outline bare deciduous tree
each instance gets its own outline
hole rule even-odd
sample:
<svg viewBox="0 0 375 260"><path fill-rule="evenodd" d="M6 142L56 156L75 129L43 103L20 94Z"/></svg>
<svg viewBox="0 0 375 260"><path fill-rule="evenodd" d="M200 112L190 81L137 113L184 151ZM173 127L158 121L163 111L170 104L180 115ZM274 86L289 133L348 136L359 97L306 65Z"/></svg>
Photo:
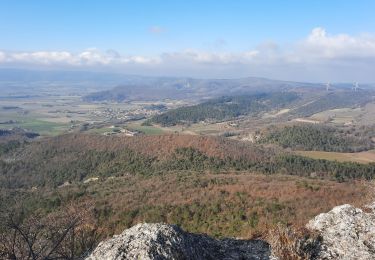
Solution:
<svg viewBox="0 0 375 260"><path fill-rule="evenodd" d="M72 259L82 259L95 247L100 237L97 226L93 217L91 207L81 207L82 209L78 209L72 206L68 206L57 213L49 214L46 216L36 213L26 216L22 209L8 213L2 214L0 228L0 259L30 259L35 260Z"/></svg>

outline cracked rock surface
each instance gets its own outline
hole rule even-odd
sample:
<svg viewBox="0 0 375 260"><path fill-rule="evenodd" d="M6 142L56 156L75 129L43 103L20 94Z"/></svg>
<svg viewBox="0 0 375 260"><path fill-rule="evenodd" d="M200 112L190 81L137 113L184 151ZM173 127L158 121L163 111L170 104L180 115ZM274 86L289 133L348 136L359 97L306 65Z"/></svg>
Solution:
<svg viewBox="0 0 375 260"><path fill-rule="evenodd" d="M218 240L205 235L189 233L174 225L160 224L145 224L137 225L110 239L99 244L99 245L86 260L101 260L140 259L145 260L154 259L158 260L165 259L185 260L222 259L226 260L235 259L273 259L270 246L267 242L260 240L248 240L226 239ZM306 224L308 229L317 233L319 238L314 245L310 259L323 260L337 259L344 260L366 260L375 259L375 203L362 210L347 204L335 207L327 213L320 214Z"/></svg>
<svg viewBox="0 0 375 260"><path fill-rule="evenodd" d="M139 224L126 230L121 234L99 244L92 254L86 260L121 259L140 259L144 260L153 259L182 259L186 260L215 259L223 259L227 260L232 259L271 259L270 247L266 242L259 240L243 240L229 239L217 240L205 235L197 234L192 234L184 231L177 226L164 224Z"/></svg>
<svg viewBox="0 0 375 260"><path fill-rule="evenodd" d="M344 260L359 259L364 260L375 259L375 211L374 213L375 204L367 207L365 211L347 204L339 206L337 206L327 213L323 213L317 216L306 225L308 229L318 232L322 239L317 259L340 259Z"/></svg>

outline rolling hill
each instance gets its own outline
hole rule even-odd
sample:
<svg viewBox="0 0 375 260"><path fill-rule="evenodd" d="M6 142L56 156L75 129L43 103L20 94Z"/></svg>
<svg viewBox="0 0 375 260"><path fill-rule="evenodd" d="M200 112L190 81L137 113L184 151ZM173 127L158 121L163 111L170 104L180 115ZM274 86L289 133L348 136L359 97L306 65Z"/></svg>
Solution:
<svg viewBox="0 0 375 260"><path fill-rule="evenodd" d="M288 153L278 149L252 145L219 137L172 135L127 137L105 136L99 136L92 134L68 134L55 137L45 138L14 147L0 155L0 187L5 188L57 187L66 183L79 183L88 178L105 178L131 175L150 176L183 171L194 172L217 172L240 171L255 172L269 174L282 173L292 175L309 176L313 174L321 178L338 180L361 179L373 179L375 175L375 164L344 163L322 160L316 160Z"/></svg>
<svg viewBox="0 0 375 260"><path fill-rule="evenodd" d="M41 138L0 154L0 204L8 211L16 209L21 204L27 217L36 213L43 215L60 214L69 204L83 209L93 204L92 215L104 237L140 222L154 222L177 223L191 232L205 232L216 237L240 235L246 237L253 236L265 231L272 225L279 222L303 225L312 216L337 204L346 202L361 203L366 201L367 188L362 182L349 180L354 179L374 178L375 174L375 165L364 165L316 160L284 153L279 150L239 142L222 138L176 135L124 137L112 136L100 136L92 134L69 134L55 137Z"/></svg>
<svg viewBox="0 0 375 260"><path fill-rule="evenodd" d="M336 128L322 125L305 125L301 124L299 125L288 126L281 128L277 128L271 129L268 133L264 134L265 136L259 140L262 143L276 143L285 148L290 148L298 150L313 151L342 152L358 152L373 149L374 145L371 139L373 133L363 133L360 131L356 132L350 129L346 130Z"/></svg>
<svg viewBox="0 0 375 260"><path fill-rule="evenodd" d="M275 109L280 109L293 104L299 97L295 92L273 92L271 93L266 93L249 95L235 96L228 96L210 100L197 105L177 108L155 116L148 121L149 122L160 124L163 126L168 126L185 123L195 123L206 120L219 121L229 120L237 117L243 115L255 116L262 113Z"/></svg>
<svg viewBox="0 0 375 260"><path fill-rule="evenodd" d="M146 78L134 84L122 84L110 90L92 93L84 97L84 101L115 101L120 102L128 100L149 100L172 99L199 100L224 96L260 93L277 91L278 92L296 88L313 87L319 87L319 84L292 82L274 80L252 77L247 78L235 79L203 79L181 78Z"/></svg>

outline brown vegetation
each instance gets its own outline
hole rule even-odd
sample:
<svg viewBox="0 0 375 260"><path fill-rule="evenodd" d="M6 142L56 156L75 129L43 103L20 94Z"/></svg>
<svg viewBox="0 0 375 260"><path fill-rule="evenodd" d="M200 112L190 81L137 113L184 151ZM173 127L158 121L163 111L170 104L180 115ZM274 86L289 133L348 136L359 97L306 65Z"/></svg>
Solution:
<svg viewBox="0 0 375 260"><path fill-rule="evenodd" d="M89 206L78 208L71 205L56 212L44 215L39 212L25 213L23 208L21 208L0 214L1 223L0 224L0 259L29 259L33 260L52 259L81 259L89 253L98 244L100 237L96 223Z"/></svg>
<svg viewBox="0 0 375 260"><path fill-rule="evenodd" d="M127 137L109 137L86 134L71 134L51 138L45 138L6 153L3 158L15 158L3 162L3 182L13 184L22 179L22 185L16 186L4 185L0 190L0 203L10 208L14 205L11 201L20 201L29 211L40 212L41 220L66 213L66 205L74 204L79 208L85 208L88 202L93 205L92 217L102 229L105 236L110 236L141 222L162 222L180 225L184 229L191 232L205 233L218 237L239 237L248 238L262 236L279 224L296 228L303 227L307 221L317 214L330 210L334 206L346 203L359 206L369 202L369 182L349 180L340 182L330 180L288 175L291 174L311 176L309 170L301 171L307 165L305 160L288 160L295 172L288 172L287 164L270 164L275 170L263 171L263 175L255 172L257 168L241 167L241 163L256 162L256 166L260 168L272 160L275 151L222 138L195 136L172 135ZM279 230L281 240L293 247L293 234L289 238L289 230L286 234ZM235 167L224 167L226 162L232 163ZM243 159L238 161L230 161L227 157ZM193 148L182 150L176 154L177 148ZM211 164L218 167L203 167ZM48 183L48 178L57 181ZM90 177L93 181L84 183ZM353 164L353 169L359 168Z"/></svg>
<svg viewBox="0 0 375 260"><path fill-rule="evenodd" d="M124 229L141 222L162 222L178 224L190 232L201 232L220 237L227 236L250 237L262 234L278 223L291 224L296 227L304 226L310 218L339 204L348 203L355 205L362 205L368 201L366 195L368 190L367 185L361 182L351 182L339 183L331 181L314 180L300 177L275 175L269 176L245 173L211 174L199 174L178 172L178 174L170 174L148 177L132 176L113 178L100 182L91 183L83 186L70 186L60 189L59 196L62 200L74 197L77 204L81 200L92 200L95 204L96 216L108 235L120 232Z"/></svg>
<svg viewBox="0 0 375 260"><path fill-rule="evenodd" d="M159 158L166 158L173 154L176 148L185 147L190 147L198 150L204 153L208 156L223 158L228 157L235 158L258 159L266 154L266 152L256 147L236 141L218 137L198 136L172 134L152 136L137 136L133 137L121 136L102 136L91 134L69 134L56 137L46 138L34 143L29 149L34 153L44 150L48 147L60 150L73 148L77 150L117 151L126 148L151 156L156 156ZM25 150L24 155L31 155L30 150Z"/></svg>
<svg viewBox="0 0 375 260"><path fill-rule="evenodd" d="M279 224L274 228L273 228L267 233L266 238L267 241L271 246L273 254L279 258L279 259L296 260L315 259L316 254L319 252L321 239L319 235L312 232L304 228L293 229L289 227L283 226Z"/></svg>

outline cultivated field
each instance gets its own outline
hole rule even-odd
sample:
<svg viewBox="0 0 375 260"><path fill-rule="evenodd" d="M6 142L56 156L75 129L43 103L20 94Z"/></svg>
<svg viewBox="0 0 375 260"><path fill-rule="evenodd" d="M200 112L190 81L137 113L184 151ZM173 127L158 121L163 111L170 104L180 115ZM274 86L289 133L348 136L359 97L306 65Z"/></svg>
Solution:
<svg viewBox="0 0 375 260"><path fill-rule="evenodd" d="M90 132L102 133L112 130L108 128L114 124L121 125L128 121L146 116L151 116L147 114L155 111L145 109L153 103L147 102L136 102L112 103L108 102L98 103L87 103L82 101L80 96L56 96L47 94L42 96L10 97L3 97L0 101L0 129L9 129L17 127L38 133L45 136L56 135L76 130L81 132L83 124L89 124L93 126ZM160 134L164 131L154 127L144 127L140 125L142 121L137 122L132 126L135 130L139 130L148 134ZM172 105L176 105L172 102L168 102Z"/></svg>
<svg viewBox="0 0 375 260"><path fill-rule="evenodd" d="M367 151L355 153L343 153L335 152L313 151L296 151L296 153L305 156L315 159L323 159L342 162L351 161L349 162L367 163L371 163L375 162L375 150L370 150L372 151Z"/></svg>

